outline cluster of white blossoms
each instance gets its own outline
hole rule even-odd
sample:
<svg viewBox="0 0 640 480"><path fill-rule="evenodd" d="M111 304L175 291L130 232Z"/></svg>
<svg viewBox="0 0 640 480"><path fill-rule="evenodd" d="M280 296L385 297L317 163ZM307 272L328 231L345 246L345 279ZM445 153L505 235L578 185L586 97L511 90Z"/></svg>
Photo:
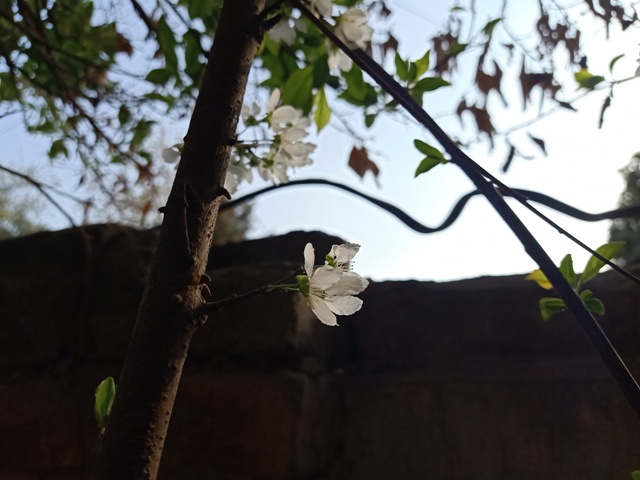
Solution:
<svg viewBox="0 0 640 480"><path fill-rule="evenodd" d="M298 289L305 296L312 311L322 323L331 326L337 326L336 315L350 315L360 310L362 306L362 300L354 296L362 292L368 285L368 281L351 270L352 259L359 250L360 245L349 243L341 245L333 245L331 251L325 258L325 265L314 267L315 253L312 244L308 243L304 250L304 267L306 274L298 276Z"/></svg>
<svg viewBox="0 0 640 480"><path fill-rule="evenodd" d="M351 8L342 15L337 18L334 32L336 36L351 48L357 47L364 50L367 48L367 42L371 41L373 29L366 24L369 15L363 10L356 8ZM352 60L341 50L329 43L326 44L329 51L328 61L329 69L335 72L336 70L349 71L352 67Z"/></svg>
<svg viewBox="0 0 640 480"><path fill-rule="evenodd" d="M280 90L275 89L269 100L266 113L262 114L259 106L255 103L242 106L241 117L246 127L253 127L265 123L273 133L273 139L261 145L249 146L239 144L230 162L224 186L230 193L234 193L242 182L252 183L253 178L252 168L257 167L259 175L264 179L276 184L285 183L289 180L288 173L290 169L307 165L313 163L309 155L317 148L314 144L304 141L311 123L310 118L303 116L302 111L288 105L278 106L281 97ZM180 159L183 144L177 144L162 151L162 155L165 161L173 164Z"/></svg>
<svg viewBox="0 0 640 480"><path fill-rule="evenodd" d="M268 150L260 155L254 163L261 177L276 184L289 182L288 171L292 168L308 165L313 162L309 155L317 148L314 144L304 141L311 123L310 118L303 116L302 111L289 105L278 106L280 99L280 90L275 89L269 100L266 114L260 117L260 107L254 103L251 107L244 105L241 114L245 126L257 125L263 122L267 123L274 134ZM240 182L252 180L251 167L240 159L232 162L229 169L225 186L232 193Z"/></svg>
<svg viewBox="0 0 640 480"><path fill-rule="evenodd" d="M373 29L367 25L368 15L364 10L353 7L336 17L334 32L339 39L352 48L367 49L367 42L371 41ZM284 43L292 46L296 37L296 31L307 32L307 25L299 18L282 20L269 31L269 35L272 40ZM352 67L352 60L342 51L327 40L328 60L329 67L332 72L343 71L349 71ZM311 10L323 17L332 17L333 11L333 5L331 0L311 0Z"/></svg>

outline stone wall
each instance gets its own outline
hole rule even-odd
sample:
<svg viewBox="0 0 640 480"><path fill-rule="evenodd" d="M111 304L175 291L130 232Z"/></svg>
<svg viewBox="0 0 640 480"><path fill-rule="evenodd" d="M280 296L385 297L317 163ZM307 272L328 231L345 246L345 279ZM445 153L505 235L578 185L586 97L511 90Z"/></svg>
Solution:
<svg viewBox="0 0 640 480"><path fill-rule="evenodd" d="M631 470L640 469L640 424L573 320L566 314L542 323L535 307L542 291L521 276L491 277L445 283L407 281L372 283L364 294L365 308L333 329L317 322L299 296L266 295L226 308L196 334L179 392L161 468L161 479L259 480L520 479L629 479ZM109 374L117 378L157 233L107 225L47 233L0 243L0 480L87 479L97 432L91 408L96 384ZM214 295L219 298L276 280L300 264L304 244L311 240L321 252L338 240L318 233L297 233L215 249L211 258ZM606 273L591 285L609 309L601 324L633 371L640 375L639 296L633 285Z"/></svg>

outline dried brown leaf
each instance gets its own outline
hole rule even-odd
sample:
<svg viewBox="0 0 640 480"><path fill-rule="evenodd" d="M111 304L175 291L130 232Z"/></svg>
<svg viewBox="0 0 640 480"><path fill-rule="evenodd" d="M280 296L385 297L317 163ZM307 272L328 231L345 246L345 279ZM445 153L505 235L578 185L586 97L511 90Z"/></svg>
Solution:
<svg viewBox="0 0 640 480"><path fill-rule="evenodd" d="M376 164L371 160L369 159L367 150L364 148L353 147L348 160L348 166L358 174L362 179L367 171L371 171L376 178L379 175L380 171Z"/></svg>

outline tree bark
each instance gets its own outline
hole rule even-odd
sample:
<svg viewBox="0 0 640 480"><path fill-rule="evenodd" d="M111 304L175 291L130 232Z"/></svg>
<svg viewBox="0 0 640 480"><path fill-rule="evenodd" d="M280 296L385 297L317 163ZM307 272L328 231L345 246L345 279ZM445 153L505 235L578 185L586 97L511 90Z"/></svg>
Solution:
<svg viewBox="0 0 640 480"><path fill-rule="evenodd" d="M192 335L203 319L193 318L192 311L202 304L203 280L221 196L227 194L223 187L231 150L235 142L236 128L250 69L264 34L264 28L259 14L264 10L264 0L226 0L224 4L208 64L185 141L183 153L166 207L160 236L128 352L118 384L117 393L106 430L97 451L93 478L100 480L155 479L179 382Z"/></svg>

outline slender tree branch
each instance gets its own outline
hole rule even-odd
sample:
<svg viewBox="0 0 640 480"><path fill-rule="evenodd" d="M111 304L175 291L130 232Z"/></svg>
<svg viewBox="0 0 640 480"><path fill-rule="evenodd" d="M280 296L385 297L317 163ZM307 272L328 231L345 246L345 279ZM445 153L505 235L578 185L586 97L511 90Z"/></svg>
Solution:
<svg viewBox="0 0 640 480"><path fill-rule="evenodd" d="M156 26L154 22L146 13L143 8L137 0L129 0L136 14L143 22L146 26L149 32L149 36L153 35L157 35Z"/></svg>
<svg viewBox="0 0 640 480"><path fill-rule="evenodd" d="M44 188L50 188L29 176L2 165L0 165L0 170L4 171L23 180L37 188L38 191L59 211L62 215L66 217L69 222L72 226L77 226L72 217Z"/></svg>

